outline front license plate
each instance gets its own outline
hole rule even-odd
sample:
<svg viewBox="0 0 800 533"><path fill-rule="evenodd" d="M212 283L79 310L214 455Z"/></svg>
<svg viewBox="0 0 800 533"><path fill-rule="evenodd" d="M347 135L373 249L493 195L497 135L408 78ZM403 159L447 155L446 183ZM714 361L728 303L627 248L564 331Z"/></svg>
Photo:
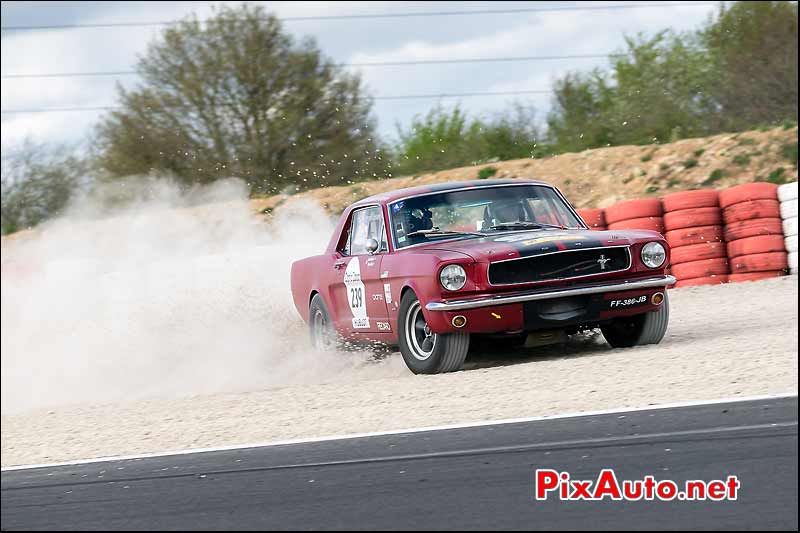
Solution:
<svg viewBox="0 0 800 533"><path fill-rule="evenodd" d="M612 310L619 309L624 309L643 305L647 304L648 300L648 295L642 295L638 296L620 299L613 299L608 301L608 308Z"/></svg>

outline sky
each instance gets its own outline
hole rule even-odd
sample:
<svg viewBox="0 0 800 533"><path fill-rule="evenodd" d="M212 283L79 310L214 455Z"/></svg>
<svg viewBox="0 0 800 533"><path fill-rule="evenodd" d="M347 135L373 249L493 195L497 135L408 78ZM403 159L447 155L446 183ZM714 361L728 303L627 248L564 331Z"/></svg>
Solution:
<svg viewBox="0 0 800 533"><path fill-rule="evenodd" d="M623 50L625 35L652 34L663 29L686 31L700 27L718 7L713 2L614 2L511 2L505 1L449 2L317 2L257 2L280 17L430 13L435 12L540 9L532 12L363 19L285 20L285 29L298 38L314 37L324 54L338 62L348 63L607 54ZM609 66L606 57L530 61L346 67L360 73L369 92L375 97L485 92L545 91L541 94L375 100L374 111L382 137L396 139L397 125L407 126L415 115L423 114L438 103L448 106L458 104L474 117L501 111L514 100L534 105L543 119L550 105L551 95L546 93L555 79L569 72ZM27 138L35 142L83 146L103 111L35 113L7 113L16 110L109 106L116 104L116 85L133 86L138 82L135 74L103 77L37 78L3 78L1 145L4 152ZM158 39L162 26L109 27L2 31L2 75L112 71L131 71L152 40ZM2 27L170 21L195 13L202 19L210 15L215 5L241 2L141 2L2 1ZM633 9L585 9L622 4L646 6Z"/></svg>

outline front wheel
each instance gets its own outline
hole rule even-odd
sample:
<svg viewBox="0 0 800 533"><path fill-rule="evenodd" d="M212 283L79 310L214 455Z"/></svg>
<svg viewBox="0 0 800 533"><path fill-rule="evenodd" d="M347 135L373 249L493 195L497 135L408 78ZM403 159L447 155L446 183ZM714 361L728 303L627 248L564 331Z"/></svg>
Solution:
<svg viewBox="0 0 800 533"><path fill-rule="evenodd" d="M423 314L421 304L416 296L411 290L402 297L399 312L399 344L401 353L408 368L416 374L433 374L457 371L462 368L469 348L469 333L438 334L431 332Z"/></svg>
<svg viewBox="0 0 800 533"><path fill-rule="evenodd" d="M621 348L660 343L666 332L669 320L669 301L665 292L665 298L658 310L629 317L620 317L605 325L601 326L601 330L607 342L614 348Z"/></svg>

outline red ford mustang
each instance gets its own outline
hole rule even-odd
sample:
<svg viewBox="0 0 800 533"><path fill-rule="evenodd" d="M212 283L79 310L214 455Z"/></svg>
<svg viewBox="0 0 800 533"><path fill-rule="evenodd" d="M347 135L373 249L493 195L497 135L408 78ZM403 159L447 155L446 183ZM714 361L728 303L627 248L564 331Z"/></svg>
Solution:
<svg viewBox="0 0 800 533"><path fill-rule="evenodd" d="M599 327L613 348L659 343L666 332L669 314L666 287L676 280L665 273L669 250L663 236L653 231L591 231L556 187L540 182L515 179L438 184L383 193L357 202L344 211L325 253L294 262L291 273L291 287L296 308L309 326L313 344L319 349L331 349L340 341L371 341L399 347L406 364L415 373L451 372L462 368L472 339L534 344Z"/></svg>

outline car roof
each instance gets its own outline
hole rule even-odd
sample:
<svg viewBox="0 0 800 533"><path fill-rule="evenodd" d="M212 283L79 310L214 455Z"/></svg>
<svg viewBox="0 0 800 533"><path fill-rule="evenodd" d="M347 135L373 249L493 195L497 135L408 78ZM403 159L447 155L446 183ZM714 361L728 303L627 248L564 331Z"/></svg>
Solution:
<svg viewBox="0 0 800 533"><path fill-rule="evenodd" d="M485 188L494 186L513 185L542 185L552 187L550 184L540 181L516 178L511 179L495 179L477 180L454 182L446 182L393 190L379 193L355 202L352 206L357 206L365 204L387 204L403 198L407 198L430 193L446 192L452 190L472 188Z"/></svg>

